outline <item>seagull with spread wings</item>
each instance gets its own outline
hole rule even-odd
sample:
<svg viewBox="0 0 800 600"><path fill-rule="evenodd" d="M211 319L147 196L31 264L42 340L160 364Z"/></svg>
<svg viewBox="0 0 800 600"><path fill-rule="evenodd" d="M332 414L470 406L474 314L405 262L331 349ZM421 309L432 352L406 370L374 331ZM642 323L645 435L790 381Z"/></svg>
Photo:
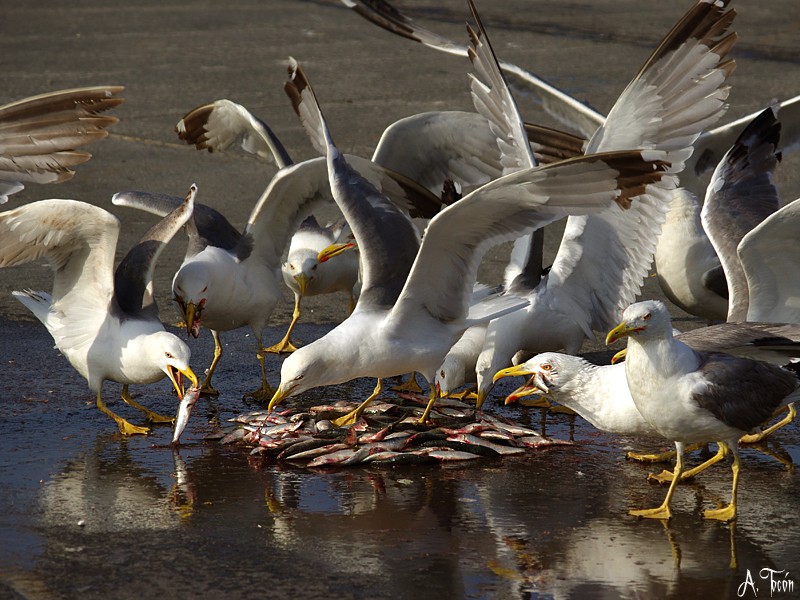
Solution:
<svg viewBox="0 0 800 600"><path fill-rule="evenodd" d="M96 407L115 421L123 435L146 434L150 428L133 425L111 411L102 399L102 384L107 380L123 384L122 400L145 414L150 422L172 422L172 418L161 416L134 401L128 393L128 385L152 383L168 376L180 397L183 393L182 376L186 376L196 386L197 379L189 366L190 350L179 338L163 329L151 291L155 263L166 244L191 216L197 188L192 186L184 202L152 228L127 254L114 271L113 265L120 225L118 219L101 208L79 201L54 199L34 202L0 214L0 267L14 266L45 258L54 272L53 293L26 291L13 293L42 323L53 337L57 348L87 381L96 398Z"/></svg>

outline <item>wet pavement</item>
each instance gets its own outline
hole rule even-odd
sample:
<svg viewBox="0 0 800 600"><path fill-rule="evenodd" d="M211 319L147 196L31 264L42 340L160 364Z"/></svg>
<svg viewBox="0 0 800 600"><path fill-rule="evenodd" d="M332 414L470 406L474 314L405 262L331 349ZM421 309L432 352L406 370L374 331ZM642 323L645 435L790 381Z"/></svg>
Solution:
<svg viewBox="0 0 800 600"><path fill-rule="evenodd" d="M162 426L147 437L124 439L96 408L85 382L57 352L43 327L9 296L12 288L50 289L50 273L40 264L0 272L0 598L300 597L305 598L601 598L640 597L709 598L793 596L770 591L767 568L799 595L800 479L791 464L800 461L800 428L795 423L777 434L762 450L744 449L739 518L734 526L703 522L701 511L729 497L730 468L716 467L677 491L670 525L630 518L626 510L659 504L666 490L644 480L651 467L624 460L625 450L667 447L657 440L634 440L600 434L582 420L532 409L502 407L495 397L486 408L575 443L472 464L311 470L250 458L246 449L203 440L204 435L236 414L257 408L240 400L259 380L252 335L242 330L224 335L226 354L214 379L222 396L199 401L178 451L170 447L171 430ZM74 6L47 0L3 9L0 61L4 75L0 103L49 90L103 83L127 86L112 137L92 146L94 160L80 167L74 180L54 188L32 187L12 198L9 207L45 197L73 197L108 207L124 221L118 250L125 252L153 221L146 215L109 207L113 192L134 188L180 194L195 180L203 200L240 225L275 169L235 153L208 155L180 145L171 128L192 107L224 96L242 103L269 123L298 160L314 155L282 92L286 55L303 61L341 148L368 156L385 126L404 115L445 108L469 109L464 60L444 57L377 30L333 1L131 2L114 8L93 0ZM605 110L688 3L641 3L630 0L552 3L511 0L479 8L498 54L525 66ZM737 3L739 39L730 113L733 118L798 93L800 8L793 0ZM417 1L401 3L419 23L460 40L467 8L459 1ZM346 298L310 299L296 337L307 342L320 336L345 315ZM179 240L160 263L156 281L164 320L174 319L168 284L185 248ZM304 394L303 405L366 397L374 382L358 381ZM166 382L132 388L139 401L161 412L173 413L177 403ZM776 176L787 200L800 195L796 155L785 160ZM279 339L291 313L288 291L264 336L269 344ZM191 344L196 372L211 362L211 337L207 332ZM505 255L499 250L488 259L480 277L491 284ZM679 329L701 325L675 309ZM647 279L644 297L660 297L654 278ZM526 118L539 121L536 106L520 102ZM278 358L269 358L270 382L277 384ZM117 400L112 408L135 420L136 415ZM517 383L501 381L496 398ZM547 241L551 255L559 239L553 234ZM106 383L109 402L119 387Z"/></svg>

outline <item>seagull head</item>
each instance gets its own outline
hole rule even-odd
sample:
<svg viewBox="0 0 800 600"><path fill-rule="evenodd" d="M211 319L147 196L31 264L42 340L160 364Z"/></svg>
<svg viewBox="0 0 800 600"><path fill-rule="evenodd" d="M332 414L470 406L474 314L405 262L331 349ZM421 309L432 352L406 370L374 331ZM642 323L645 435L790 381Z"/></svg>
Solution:
<svg viewBox="0 0 800 600"><path fill-rule="evenodd" d="M493 384L500 379L513 376L530 376L526 382L506 397L505 404L510 404L522 398L539 392L549 394L556 391L565 383L571 379L571 375L574 371L571 359L580 360L575 357L550 352L540 354L521 364L498 371L493 377Z"/></svg>
<svg viewBox="0 0 800 600"><path fill-rule="evenodd" d="M183 265L176 274L173 280L173 295L186 325L187 333L195 338L199 335L202 317L202 312L205 306L210 278L208 266L201 262L188 262Z"/></svg>
<svg viewBox="0 0 800 600"><path fill-rule="evenodd" d="M268 406L270 411L283 400L300 394L308 389L333 383L326 378L328 372L325 354L312 343L298 349L285 359L281 367L281 378L279 386Z"/></svg>
<svg viewBox="0 0 800 600"><path fill-rule="evenodd" d="M282 266L282 272L286 285L301 297L305 295L307 289L310 284L315 281L317 274L317 270L320 263L317 259L317 253L309 249L303 249L289 253L286 261Z"/></svg>
<svg viewBox="0 0 800 600"><path fill-rule="evenodd" d="M671 319L668 311L662 302L655 300L648 300L631 305L623 311L622 320L616 327L609 332L606 338L606 344L608 345L624 337L657 336L672 335Z"/></svg>
<svg viewBox="0 0 800 600"><path fill-rule="evenodd" d="M435 385L440 396L446 396L465 383L465 368L463 362L448 354L445 358L440 368L435 375Z"/></svg>
<svg viewBox="0 0 800 600"><path fill-rule="evenodd" d="M146 347L152 361L168 376L180 398L184 395L184 376L188 379L193 387L197 387L198 379L189 366L190 351L187 345L177 337L169 332L164 331L153 333Z"/></svg>

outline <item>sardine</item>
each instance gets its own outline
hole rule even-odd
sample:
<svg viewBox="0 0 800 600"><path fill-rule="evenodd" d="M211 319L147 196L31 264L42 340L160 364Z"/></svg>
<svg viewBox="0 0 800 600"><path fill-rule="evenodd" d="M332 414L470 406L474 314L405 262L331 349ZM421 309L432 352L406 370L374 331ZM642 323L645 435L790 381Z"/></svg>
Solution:
<svg viewBox="0 0 800 600"><path fill-rule="evenodd" d="M294 432L302 428L304 423L302 421L294 422L284 420L283 424L278 424L270 426L265 426L260 429L259 434L263 437L279 438L288 433Z"/></svg>
<svg viewBox="0 0 800 600"><path fill-rule="evenodd" d="M483 438L467 434L459 434L454 436L449 436L448 440L466 443L490 448L500 454L505 455L521 454L525 452L524 448L508 446L500 444L497 444Z"/></svg>
<svg viewBox="0 0 800 600"><path fill-rule="evenodd" d="M517 424L507 422L507 421L487 414L483 414L483 419L484 419L502 431L505 431L516 437L523 436L536 436L540 434L534 430Z"/></svg>
<svg viewBox="0 0 800 600"><path fill-rule="evenodd" d="M179 443L180 437L186 427L193 407L199 398L200 392L199 388L194 386L185 392L180 402L175 422L175 426L172 441L173 445Z"/></svg>
<svg viewBox="0 0 800 600"><path fill-rule="evenodd" d="M318 456L305 466L311 468L325 466L346 466L352 464L356 464L360 462L369 455L370 451L368 448L348 448Z"/></svg>
<svg viewBox="0 0 800 600"><path fill-rule="evenodd" d="M288 460L293 460L294 455L311 450L331 445L331 440L317 437L310 437L312 438L302 440L286 449L278 455L277 459Z"/></svg>
<svg viewBox="0 0 800 600"><path fill-rule="evenodd" d="M516 438L516 442L528 448L535 448L556 445L575 445L570 441L544 437L540 435L528 436Z"/></svg>
<svg viewBox="0 0 800 600"><path fill-rule="evenodd" d="M413 453L421 453L441 461L462 461L480 458L478 454L467 452L448 449L436 448L429 449L422 449L413 451Z"/></svg>
<svg viewBox="0 0 800 600"><path fill-rule="evenodd" d="M372 454L365 458L361 463L367 463L381 465L420 464L436 462L436 458L428 455L412 452L400 452L386 451Z"/></svg>

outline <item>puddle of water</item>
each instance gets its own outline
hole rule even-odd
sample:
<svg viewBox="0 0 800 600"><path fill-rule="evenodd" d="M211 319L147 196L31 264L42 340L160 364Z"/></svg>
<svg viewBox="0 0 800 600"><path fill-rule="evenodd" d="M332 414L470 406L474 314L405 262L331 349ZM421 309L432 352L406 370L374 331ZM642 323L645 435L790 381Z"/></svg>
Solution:
<svg viewBox="0 0 800 600"><path fill-rule="evenodd" d="M545 421L547 435L576 438L576 446L547 448L521 457L451 466L379 467L313 471L251 458L245 449L201 440L212 424L253 408L236 399L255 382L244 367L252 359L247 338L233 339L216 381L224 397L199 402L179 451L169 447L170 429L160 428L147 438L122 439L92 404L82 381L73 377L63 358L53 356L45 337L31 327L33 339L15 360L20 367L3 369L3 377L24 381L24 393L4 394L0 453L0 586L30 597L132 597L185 594L232 598L255 592L277 597L430 598L709 597L731 597L750 571L755 577L762 568L796 571L800 485L797 475L769 457L752 450L744 451L739 523L732 527L702 521L701 511L729 495L730 468L717 468L675 493L675 517L668 526L626 516L627 509L660 503L666 490L644 482L649 467L624 461L624 449L636 442L601 435L579 419L571 429L568 417L550 414ZM800 446L798 427L794 424L769 445L774 453L797 457ZM315 402L332 397L362 397L371 391L371 381L316 392ZM166 385L141 391L147 404L166 413L175 407ZM490 407L541 429L542 412ZM45 362L52 370L44 376L34 368ZM66 380L56 394L47 388ZM309 340L318 332L300 331Z"/></svg>

